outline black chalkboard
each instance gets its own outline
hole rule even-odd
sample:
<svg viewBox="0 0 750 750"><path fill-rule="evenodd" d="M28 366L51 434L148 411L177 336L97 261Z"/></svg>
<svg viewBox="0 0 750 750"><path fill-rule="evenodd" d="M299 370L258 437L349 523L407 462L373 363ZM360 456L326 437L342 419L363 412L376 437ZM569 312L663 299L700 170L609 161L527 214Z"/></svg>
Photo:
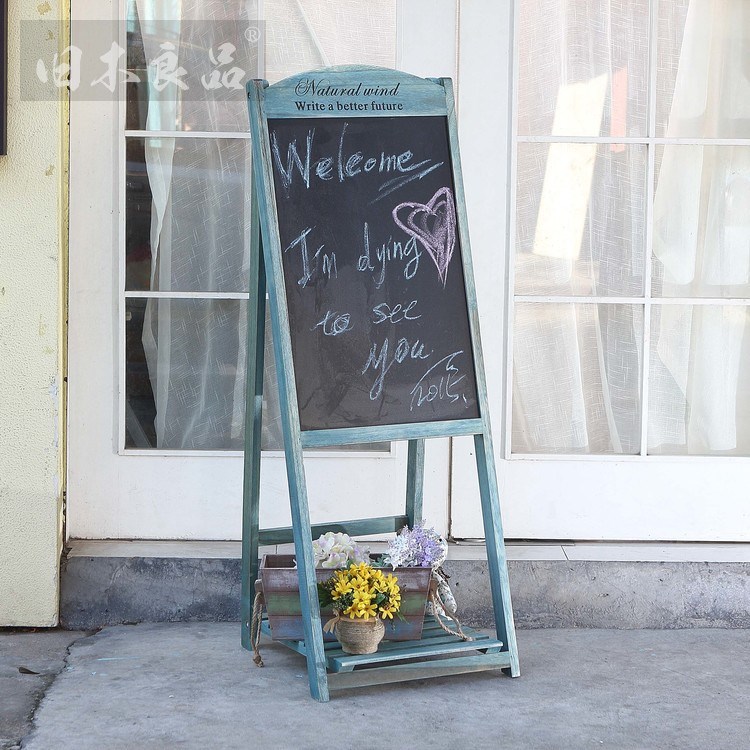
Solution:
<svg viewBox="0 0 750 750"><path fill-rule="evenodd" d="M288 118L268 120L284 276L301 430L309 430L398 424L478 418L477 392L456 212L446 117Z"/></svg>

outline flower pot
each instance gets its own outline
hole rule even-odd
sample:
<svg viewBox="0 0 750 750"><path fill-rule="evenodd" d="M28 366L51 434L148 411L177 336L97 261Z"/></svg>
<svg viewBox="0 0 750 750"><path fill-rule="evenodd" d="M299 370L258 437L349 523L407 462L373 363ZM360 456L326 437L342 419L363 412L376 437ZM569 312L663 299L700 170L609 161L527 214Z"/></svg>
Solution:
<svg viewBox="0 0 750 750"><path fill-rule="evenodd" d="M294 566L294 555L264 555L259 571L273 640L302 640L304 637L297 570ZM394 641L420 640L431 575L431 568L398 568L392 571L398 578L402 598L400 616L388 621L385 625L387 639ZM321 583L328 579L334 571L330 569L316 569L317 580ZM328 608L321 611L323 624L335 614ZM336 641L334 633L324 633L325 641Z"/></svg>
<svg viewBox="0 0 750 750"><path fill-rule="evenodd" d="M376 652L380 642L385 634L385 627L381 619L374 617L367 619L342 617L337 623L335 632L343 651L349 654L371 654Z"/></svg>

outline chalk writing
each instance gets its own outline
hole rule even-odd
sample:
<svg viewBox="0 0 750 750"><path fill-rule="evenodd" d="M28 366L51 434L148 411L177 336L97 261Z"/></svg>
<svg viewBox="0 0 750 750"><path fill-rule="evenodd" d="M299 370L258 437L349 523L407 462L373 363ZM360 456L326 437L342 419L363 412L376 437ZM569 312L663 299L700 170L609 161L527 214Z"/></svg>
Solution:
<svg viewBox="0 0 750 750"><path fill-rule="evenodd" d="M422 315L411 315L409 314L416 305L418 301L415 299L405 305L398 303L392 306L386 302L377 305L372 309L375 316L373 323L377 325L386 321L395 324L405 321L418 320Z"/></svg>
<svg viewBox="0 0 750 750"><path fill-rule="evenodd" d="M407 184L417 180L421 180L435 170L443 166L444 162L439 162L426 167L415 173L404 176L398 176L387 181L378 188L378 194L370 203L371 205L379 201Z"/></svg>
<svg viewBox="0 0 750 750"><path fill-rule="evenodd" d="M338 103L369 106L371 97L353 99L341 91L327 90L319 75L304 76L307 92L290 98L304 100L304 109L290 102L293 114L268 121L270 169L279 231L282 269L301 430L352 428L480 418L464 275L462 271L459 219L452 174L450 140L444 117L389 117L387 113L339 112ZM385 96L383 102L396 104L407 100L405 90L398 96Z"/></svg>
<svg viewBox="0 0 750 750"><path fill-rule="evenodd" d="M297 281L298 285L304 288L313 277L314 272L322 265L321 274L329 279L337 276L337 265L335 253L321 253L325 245L320 245L315 252L311 255L307 243L307 236L312 232L313 227L307 228L298 236L285 248L285 252L296 247L300 249L300 256L302 263L302 274Z"/></svg>
<svg viewBox="0 0 750 750"><path fill-rule="evenodd" d="M406 243L395 241L391 235L388 240L377 247L374 254L378 265L378 272L374 275L376 288L381 288L386 278L386 266L392 261L406 262L403 271L404 279L412 279L418 270L420 258L422 254L414 237L410 238ZM357 267L359 271L375 271L376 267L373 262L371 250L369 224L364 221L363 232L363 251L358 260Z"/></svg>
<svg viewBox="0 0 750 750"><path fill-rule="evenodd" d="M293 177L293 169L296 167L305 183L306 187L310 187L310 157L314 134L314 128L307 132L305 158L303 163L298 151L296 138L288 144L287 151L287 166L285 168L283 163L277 138L275 132L271 132L270 136L272 153L274 162L284 187L287 192L292 183Z"/></svg>
<svg viewBox="0 0 750 750"><path fill-rule="evenodd" d="M287 142L286 163L282 157L282 152L276 131L271 131L270 140L273 162L287 196L297 174L307 189L311 189L311 174L323 181L328 181L337 177L339 182L369 173L380 175L396 173L397 177L387 181L380 186L377 201L413 179L420 179L444 163L435 164L429 157L413 164L414 153L408 149L398 153L389 153L383 150L378 153L366 155L361 151L350 153L345 147L345 138L349 123L344 121L339 136L335 155L323 155L313 161L313 154L315 147L315 127L307 130L303 147L298 147L297 137Z"/></svg>
<svg viewBox="0 0 750 750"><path fill-rule="evenodd" d="M351 321L351 317L349 313L340 314L332 310L328 310L325 315L311 330L314 330L320 326L324 335L329 336L337 336L353 329L353 325Z"/></svg>
<svg viewBox="0 0 750 750"><path fill-rule="evenodd" d="M377 374L369 393L370 400L377 400L383 392L385 376L394 364L402 364L407 358L416 359L425 359L431 357L432 351L425 353L424 346L419 339L411 343L405 338L400 338L397 343L394 352L389 357L389 340L385 338L378 354L378 343L372 345L366 364L362 370L364 375L371 367Z"/></svg>

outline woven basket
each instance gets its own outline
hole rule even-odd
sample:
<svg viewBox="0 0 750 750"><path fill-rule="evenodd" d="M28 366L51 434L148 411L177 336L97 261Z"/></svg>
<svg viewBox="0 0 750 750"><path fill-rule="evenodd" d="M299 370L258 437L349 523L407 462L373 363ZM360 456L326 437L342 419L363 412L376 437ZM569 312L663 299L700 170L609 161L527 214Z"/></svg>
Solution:
<svg viewBox="0 0 750 750"><path fill-rule="evenodd" d="M336 635L344 652L351 654L371 654L376 652L380 642L383 638L385 633L385 627L381 619L374 617L368 620L344 618L340 619L336 625Z"/></svg>

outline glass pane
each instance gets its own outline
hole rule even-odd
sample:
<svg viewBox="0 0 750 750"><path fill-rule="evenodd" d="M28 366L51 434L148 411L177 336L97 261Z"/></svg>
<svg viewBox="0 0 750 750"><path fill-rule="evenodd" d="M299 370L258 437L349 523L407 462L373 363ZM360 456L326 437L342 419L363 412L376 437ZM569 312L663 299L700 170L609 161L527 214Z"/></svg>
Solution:
<svg viewBox="0 0 750 750"><path fill-rule="evenodd" d="M266 40L264 77L272 83L299 72L335 65L357 64L396 68L396 22L397 0L348 0L344 2L332 2L324 0L275 0L263 4Z"/></svg>
<svg viewBox="0 0 750 750"><path fill-rule="evenodd" d="M130 0L128 20L128 69L141 80L128 85L127 129L214 131L248 131L248 123L244 86L247 79L263 77L274 82L301 71L342 64L374 65L392 68L396 66L396 0L350 0L345 3L332 3L327 0L278 0L262 4L264 18L258 19L258 2L241 0L189 0L181 4L179 13L175 14L174 5L166 0ZM179 78L185 87L165 82L170 71L185 70Z"/></svg>
<svg viewBox="0 0 750 750"><path fill-rule="evenodd" d="M126 394L125 447L133 449L188 450L242 450L244 446L245 375L247 302L243 300L172 299L128 298L126 302ZM262 450L279 450L283 449L270 323L267 317L266 324L262 443ZM390 443L341 446L334 450L389 451Z"/></svg>
<svg viewBox="0 0 750 750"><path fill-rule="evenodd" d="M245 86L248 80L260 77L259 58L263 26L258 20L257 2L244 0L188 0L176 5L168 0L129 0L127 25L128 67L129 75L126 118L126 129L213 131L247 131L249 127Z"/></svg>
<svg viewBox="0 0 750 750"><path fill-rule="evenodd" d="M513 361L512 432L512 451L518 453L637 454L640 450L640 416L643 310L641 306L613 304L554 304L520 303L515 306Z"/></svg>
<svg viewBox="0 0 750 750"><path fill-rule="evenodd" d="M669 145L656 147L653 225L653 254L652 295L668 297L750 297L750 147Z"/></svg>
<svg viewBox="0 0 750 750"><path fill-rule="evenodd" d="M646 135L647 126L648 38L649 15L648 0L585 0L521 0L520 7L518 97L518 135L548 135L633 137Z"/></svg>
<svg viewBox="0 0 750 750"><path fill-rule="evenodd" d="M250 193L250 142L246 140L224 140L204 138L128 138L126 157L126 290L243 292L248 290L247 269L249 247Z"/></svg>
<svg viewBox="0 0 750 750"><path fill-rule="evenodd" d="M247 302L238 300L162 299L128 299L126 307L126 448L145 448L209 450L243 449L245 343Z"/></svg>
<svg viewBox="0 0 750 750"><path fill-rule="evenodd" d="M518 149L515 293L522 295L554 294L558 295L639 296L643 294L646 188L646 147L615 144L554 144L520 143Z"/></svg>
<svg viewBox="0 0 750 750"><path fill-rule="evenodd" d="M750 344L748 307L738 305L714 306L653 305L652 312L651 353L649 384L648 453L655 454L750 455Z"/></svg>
<svg viewBox="0 0 750 750"><path fill-rule="evenodd" d="M729 0L719 3L702 0L660 0L659 9L657 51L657 89L656 96L657 136L703 138L749 138L750 133L750 4L745 0Z"/></svg>

